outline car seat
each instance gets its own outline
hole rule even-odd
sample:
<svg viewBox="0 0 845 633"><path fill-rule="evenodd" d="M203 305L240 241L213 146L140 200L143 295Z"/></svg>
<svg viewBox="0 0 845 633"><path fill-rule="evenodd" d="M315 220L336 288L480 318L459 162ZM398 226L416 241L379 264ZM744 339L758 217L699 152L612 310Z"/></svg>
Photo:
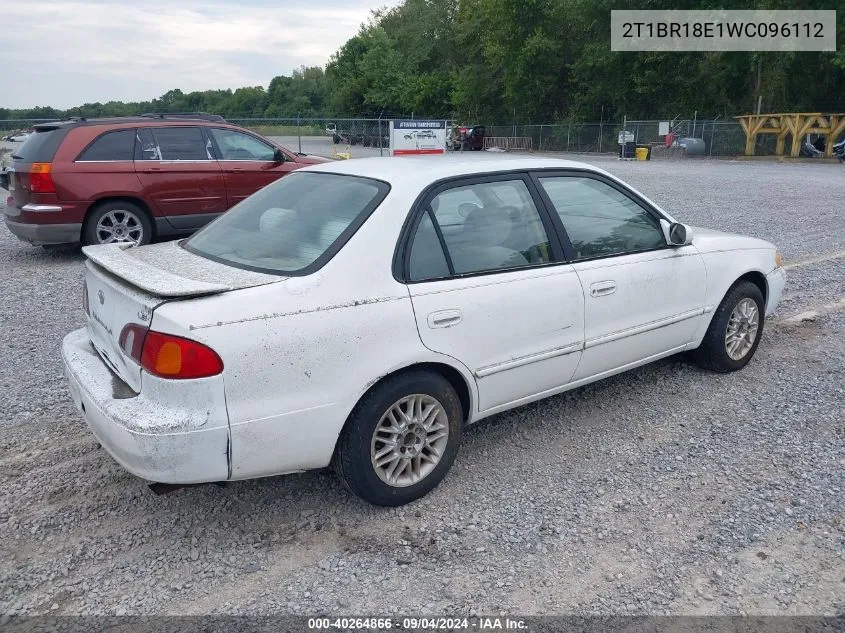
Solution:
<svg viewBox="0 0 845 633"><path fill-rule="evenodd" d="M462 230L460 242L455 249L450 248L450 253L456 273L464 273L505 268L529 264L526 258L518 251L503 245L511 234L513 225L510 214L504 209L497 207L486 207L473 209L466 218Z"/></svg>

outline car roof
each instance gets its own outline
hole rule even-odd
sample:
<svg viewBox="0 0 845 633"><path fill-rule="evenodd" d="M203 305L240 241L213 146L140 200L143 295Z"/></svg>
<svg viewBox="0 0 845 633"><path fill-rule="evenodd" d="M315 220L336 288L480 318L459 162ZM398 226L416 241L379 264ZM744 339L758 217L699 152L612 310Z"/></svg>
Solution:
<svg viewBox="0 0 845 633"><path fill-rule="evenodd" d="M300 171L312 171L329 172L374 178L395 185L415 186L421 188L440 180L454 177L480 175L529 170L548 169L573 170L586 170L607 175L605 171L589 164L575 161L544 157L508 156L472 153L465 157L459 153L442 156L429 156L375 157L323 163L305 168Z"/></svg>

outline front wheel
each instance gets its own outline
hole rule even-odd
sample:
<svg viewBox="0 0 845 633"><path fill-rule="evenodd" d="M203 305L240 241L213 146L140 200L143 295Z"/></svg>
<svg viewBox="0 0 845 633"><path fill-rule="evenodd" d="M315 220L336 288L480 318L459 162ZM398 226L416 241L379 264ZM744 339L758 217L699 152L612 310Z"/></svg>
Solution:
<svg viewBox="0 0 845 633"><path fill-rule="evenodd" d="M699 348L695 350L694 357L697 363L704 368L723 373L736 371L748 364L756 350L763 332L765 307L763 295L758 286L748 281L738 281L728 292L714 314L709 327Z"/></svg>
<svg viewBox="0 0 845 633"><path fill-rule="evenodd" d="M340 437L334 461L335 470L343 483L357 496L376 505L393 507L402 505L422 497L438 485L450 468L455 458L461 440L462 408L458 396L451 384L439 374L427 371L410 371L385 380L364 397L354 409Z"/></svg>

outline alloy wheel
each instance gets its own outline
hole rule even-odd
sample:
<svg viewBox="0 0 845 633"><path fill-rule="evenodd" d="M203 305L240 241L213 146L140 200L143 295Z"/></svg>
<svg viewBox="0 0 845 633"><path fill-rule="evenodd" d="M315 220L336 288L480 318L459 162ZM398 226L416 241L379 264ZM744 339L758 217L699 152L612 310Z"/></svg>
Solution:
<svg viewBox="0 0 845 633"><path fill-rule="evenodd" d="M745 298L737 303L731 314L726 328L725 345L728 356L733 360L737 361L743 359L754 345L759 327L759 311L756 302L749 298Z"/></svg>
<svg viewBox="0 0 845 633"><path fill-rule="evenodd" d="M430 474L441 460L449 439L449 421L445 410L438 400L426 394L413 394L402 398L392 405L382 417L375 429L371 443L371 463L379 478L390 486L405 487L415 484Z"/></svg>
<svg viewBox="0 0 845 633"><path fill-rule="evenodd" d="M96 235L98 243L102 244L117 243L131 243L138 246L143 239L143 225L135 213L127 210L111 210L106 213L98 220L96 228Z"/></svg>

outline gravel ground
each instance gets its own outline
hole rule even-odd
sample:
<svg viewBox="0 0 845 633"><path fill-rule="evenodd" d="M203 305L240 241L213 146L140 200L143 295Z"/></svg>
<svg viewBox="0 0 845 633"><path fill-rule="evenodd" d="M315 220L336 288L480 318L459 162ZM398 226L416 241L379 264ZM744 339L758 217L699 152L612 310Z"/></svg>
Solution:
<svg viewBox="0 0 845 633"><path fill-rule="evenodd" d="M0 474L4 483L0 514L0 613L113 614L303 613L724 614L829 614L845 612L845 310L832 308L807 321L788 322L789 315L837 301L845 295L845 258L792 269L783 306L767 329L753 363L732 376L707 373L676 357L493 418L470 428L452 472L433 494L405 508L388 510L367 506L348 495L329 473L321 472L189 489L159 497L114 463L97 444L73 408L62 378L58 346L63 334L81 325L81 255L51 253L19 243L0 227L0 426ZM838 166L710 161L630 163L590 156L592 161L625 178L685 222L756 235L777 242L792 263L845 249L845 180Z"/></svg>

